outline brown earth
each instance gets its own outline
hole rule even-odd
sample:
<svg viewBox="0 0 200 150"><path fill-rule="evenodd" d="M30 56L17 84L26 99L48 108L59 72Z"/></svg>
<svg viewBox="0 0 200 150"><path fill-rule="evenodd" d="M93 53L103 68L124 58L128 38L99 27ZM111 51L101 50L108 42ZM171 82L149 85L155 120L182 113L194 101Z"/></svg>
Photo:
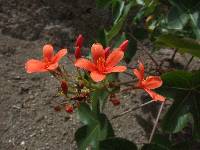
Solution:
<svg viewBox="0 0 200 150"><path fill-rule="evenodd" d="M109 12L101 11L95 8L95 3L91 0L66 1L62 0L58 1L54 0L35 0L29 1L21 0L0 0L0 14L1 18L0 23L1 32L0 37L0 108L0 150L72 150L76 149L76 144L74 140L74 133L80 124L75 114L70 115L65 112L55 112L53 108L57 103L65 100L57 95L58 82L53 77L48 74L27 74L24 69L24 63L30 58L39 58L41 54L41 50L44 43L52 43L57 49L65 47L72 48L75 36L79 33L83 33L86 38L86 44L96 36L97 30L105 24L109 24ZM151 124L157 110L158 104L152 104L142 109L111 121L117 136L126 138L140 145L148 140L149 134L152 128ZM120 106L115 107L108 101L105 111L109 118L131 107L144 102L147 97L139 91L135 91L120 95L121 102ZM158 62L163 62L162 66L167 68L170 64L169 61L174 51L167 49L162 49L154 55ZM176 67L183 68L190 56L182 56L177 53L174 63ZM144 59L147 67L152 68L153 64L149 58L140 50L133 60L132 66L136 66L136 61L139 55ZM190 66L190 69L199 69L199 60L195 59ZM128 78L124 75L120 77L123 81ZM69 66L67 58L67 65Z"/></svg>

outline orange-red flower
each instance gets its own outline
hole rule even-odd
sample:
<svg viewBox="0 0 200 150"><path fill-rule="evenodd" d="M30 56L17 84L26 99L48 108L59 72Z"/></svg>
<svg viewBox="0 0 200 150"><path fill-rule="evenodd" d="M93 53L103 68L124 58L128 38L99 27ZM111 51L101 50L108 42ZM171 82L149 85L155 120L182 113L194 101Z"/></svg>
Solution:
<svg viewBox="0 0 200 150"><path fill-rule="evenodd" d="M25 70L26 68L27 73L42 72L45 72L50 70L54 70L58 67L58 63L61 58L65 55L66 55L67 51L67 49L61 49L58 53L54 55L53 49L52 45L51 45L48 44L43 47L43 59L41 60L31 59L27 61L25 65Z"/></svg>
<svg viewBox="0 0 200 150"><path fill-rule="evenodd" d="M148 76L146 79L144 76L144 66L140 61L139 63L139 69L133 69L133 72L139 80L136 86L138 88L144 89L152 98L155 101L165 101L165 97L162 96L151 90L159 87L163 84L161 83L163 83L160 77L158 76Z"/></svg>
<svg viewBox="0 0 200 150"><path fill-rule="evenodd" d="M78 59L75 63L75 66L86 70L91 72L90 75L92 79L96 82L103 81L101 80L105 79L107 73L108 74L114 72L123 72L127 69L126 68L125 66L116 66L124 56L124 52L122 51L118 48L113 51L109 54L107 58L106 59L105 52L106 52L101 44L97 43L98 44L93 44L91 48L91 52L93 60L93 62L87 59L83 58Z"/></svg>

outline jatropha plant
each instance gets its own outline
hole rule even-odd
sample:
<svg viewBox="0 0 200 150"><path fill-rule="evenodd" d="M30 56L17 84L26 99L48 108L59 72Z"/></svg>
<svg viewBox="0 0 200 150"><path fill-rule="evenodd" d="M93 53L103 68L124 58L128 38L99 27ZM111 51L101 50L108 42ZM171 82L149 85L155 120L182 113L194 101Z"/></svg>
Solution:
<svg viewBox="0 0 200 150"><path fill-rule="evenodd" d="M83 43L83 36L79 35L75 43L74 59L67 57L72 64L77 75L71 75L69 71L61 64L58 63L63 57L67 55L67 49L62 49L55 54L52 46L48 44L43 47L43 57L41 60L31 59L26 62L25 67L27 73L35 73L48 72L56 78L59 82L62 95L63 95L67 101L54 108L59 111L63 107L69 114L74 112L78 114L80 120L84 125L75 132L75 138L79 149L83 150L88 149L101 149L108 150L117 149L132 150L137 149L134 143L122 138L115 137L114 132L110 123L103 111L106 102L109 101L115 106L120 104L120 101L117 95L121 92L140 89L145 91L148 93L152 100L144 104L138 106L134 106L132 109L117 115L112 119L122 116L130 111L144 106L153 102L164 104L166 98L152 90L162 86L163 82L160 76L149 76L145 77L145 68L141 60L138 61L138 68L132 68L132 79L129 81L121 81L117 74L126 72L128 67L124 65L118 64L122 61L128 45L128 39L122 42L119 47L112 49L109 47L104 48L100 43L94 43L91 48L91 53L86 57L82 56L81 51ZM160 112L159 113L150 137L149 142L151 142L153 136L157 125ZM126 88L119 89L122 84Z"/></svg>

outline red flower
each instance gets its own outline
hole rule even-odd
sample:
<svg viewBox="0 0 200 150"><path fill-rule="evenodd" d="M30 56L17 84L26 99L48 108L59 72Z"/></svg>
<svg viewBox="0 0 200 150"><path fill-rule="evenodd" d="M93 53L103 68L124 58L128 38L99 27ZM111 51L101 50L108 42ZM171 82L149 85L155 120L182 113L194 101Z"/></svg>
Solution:
<svg viewBox="0 0 200 150"><path fill-rule="evenodd" d="M123 72L127 69L126 68L125 66L116 66L123 57L124 56L124 52L119 49L119 48L113 51L109 54L107 58L106 58L105 54L105 50L103 48L101 44L97 43L98 44L93 44L91 48L91 55L92 53L93 62L90 61L90 60L83 58L78 59L75 63L75 66L86 70L91 72L90 75L92 79L96 82L102 81L107 76L105 75L113 72Z"/></svg>
<svg viewBox="0 0 200 150"><path fill-rule="evenodd" d="M67 49L63 49L59 51L58 52L58 53L54 55L53 49L52 45L51 45L48 44L43 47L43 59L41 60L31 59L27 61L25 65L25 70L26 68L27 73L42 72L45 72L50 70L54 70L58 67L58 63L61 58L65 55L66 55L67 51Z"/></svg>
<svg viewBox="0 0 200 150"><path fill-rule="evenodd" d="M161 83L163 83L160 77L158 76L148 76L145 80L144 75L144 66L140 61L139 63L139 69L133 69L133 72L139 80L137 84L137 87L143 89L151 96L154 101L165 101L165 97L162 96L151 90L159 87L163 84Z"/></svg>

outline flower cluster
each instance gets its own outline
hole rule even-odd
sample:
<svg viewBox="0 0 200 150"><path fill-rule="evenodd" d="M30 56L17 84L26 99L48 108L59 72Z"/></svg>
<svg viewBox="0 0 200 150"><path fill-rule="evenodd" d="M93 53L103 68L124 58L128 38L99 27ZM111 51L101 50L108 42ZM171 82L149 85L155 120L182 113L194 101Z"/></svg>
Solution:
<svg viewBox="0 0 200 150"><path fill-rule="evenodd" d="M90 100L87 100L89 94L94 88L92 84L88 84L89 81L81 74L80 69L84 69L85 73L89 73L91 79L96 83L106 84L101 82L101 81L105 80L108 74L125 72L127 69L127 67L122 65L118 65L123 58L127 48L128 44L128 40L126 40L117 48L113 48L112 52L110 47L105 48L99 43L94 43L91 48L91 58L84 58L81 54L81 49L83 45L83 36L79 35L76 40L75 45L75 51L74 55L75 57L75 61L73 61L73 66L79 68L77 71L77 78L75 79L73 84L69 84L69 78L68 80L69 75L66 76L66 71L61 69L59 62L61 58L67 54L67 49L62 49L54 55L54 51L52 45L48 44L43 47L43 57L41 60L31 59L26 62L25 67L27 73L45 72L49 72L55 76L59 80L62 93L64 96L74 102L67 102L64 106L66 111L70 113L73 112L73 109L79 106L80 101L90 102ZM162 96L153 91L152 90L161 86L163 82L159 76L149 76L145 78L145 71L144 66L139 60L139 69L133 69L133 72L138 79L138 82L132 86L132 89L142 89L150 95L154 101L164 101L166 98ZM115 107L121 103L114 93L110 95L110 100ZM55 110L59 110L57 106ZM69 95L72 94L72 96Z"/></svg>

